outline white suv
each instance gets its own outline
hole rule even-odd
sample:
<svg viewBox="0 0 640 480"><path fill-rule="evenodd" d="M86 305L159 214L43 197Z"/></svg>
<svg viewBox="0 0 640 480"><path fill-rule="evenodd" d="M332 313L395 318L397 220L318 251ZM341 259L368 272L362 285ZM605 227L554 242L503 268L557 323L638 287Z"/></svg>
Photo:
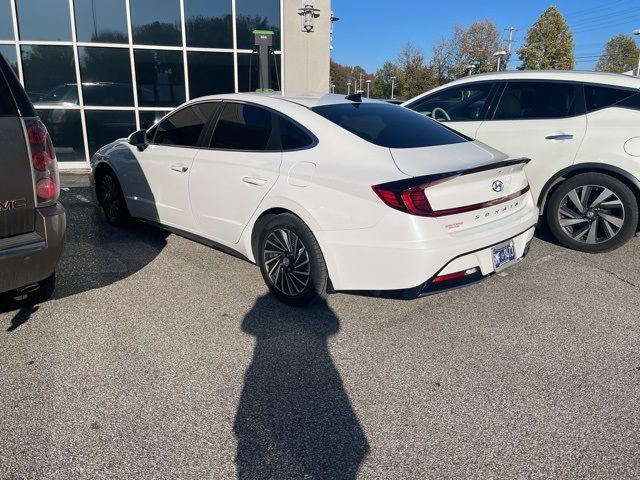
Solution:
<svg viewBox="0 0 640 480"><path fill-rule="evenodd" d="M622 75L587 72L557 71L518 71L470 76L445 85L405 102L403 106L438 120L459 131L509 154L532 158L526 170L534 197L552 232L559 242L572 249L595 253L612 250L626 243L638 230L638 206L640 199L640 78Z"/></svg>

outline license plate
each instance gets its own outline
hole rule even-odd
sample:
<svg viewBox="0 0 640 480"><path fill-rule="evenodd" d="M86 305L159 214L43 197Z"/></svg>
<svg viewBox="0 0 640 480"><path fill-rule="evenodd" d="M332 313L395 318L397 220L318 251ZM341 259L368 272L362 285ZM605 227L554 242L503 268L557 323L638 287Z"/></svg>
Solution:
<svg viewBox="0 0 640 480"><path fill-rule="evenodd" d="M511 263L515 261L516 257L514 242L510 240L508 243L493 247L492 251L494 266L496 272L508 267Z"/></svg>

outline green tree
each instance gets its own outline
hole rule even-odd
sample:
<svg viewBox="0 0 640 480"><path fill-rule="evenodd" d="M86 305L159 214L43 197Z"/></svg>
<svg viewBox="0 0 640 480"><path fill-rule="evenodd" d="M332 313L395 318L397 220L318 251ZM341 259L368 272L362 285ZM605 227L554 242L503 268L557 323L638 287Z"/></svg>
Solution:
<svg viewBox="0 0 640 480"><path fill-rule="evenodd" d="M395 85L395 89L394 93L397 93L399 85L397 80L398 74L398 67L392 61L386 61L376 73L375 78L372 83L371 92L371 97L386 99L391 98L392 81L391 78L396 76Z"/></svg>
<svg viewBox="0 0 640 480"><path fill-rule="evenodd" d="M633 70L637 68L640 51L634 39L629 35L622 34L613 37L606 43L602 54L596 65L595 70L605 72L621 73Z"/></svg>
<svg viewBox="0 0 640 480"><path fill-rule="evenodd" d="M494 57L494 53L503 50L499 31L495 23L491 19L486 19L481 21L474 21L466 28L459 26L455 26L452 41L454 47L453 60L450 74L455 78L466 75L470 62L477 62L478 67L475 70L476 73L484 73L496 70L498 60ZM502 64L506 65L506 61Z"/></svg>
<svg viewBox="0 0 640 480"><path fill-rule="evenodd" d="M400 52L398 56L397 64L398 68L398 78L400 87L398 96L407 99L411 98L428 90L436 86L436 81L433 75L431 68L425 64L425 56L423 51L411 42L407 42Z"/></svg>
<svg viewBox="0 0 640 480"><path fill-rule="evenodd" d="M522 63L519 69L543 69L570 70L575 67L574 44L573 36L563 16L556 6L550 6L529 29L525 38L524 44L517 53Z"/></svg>

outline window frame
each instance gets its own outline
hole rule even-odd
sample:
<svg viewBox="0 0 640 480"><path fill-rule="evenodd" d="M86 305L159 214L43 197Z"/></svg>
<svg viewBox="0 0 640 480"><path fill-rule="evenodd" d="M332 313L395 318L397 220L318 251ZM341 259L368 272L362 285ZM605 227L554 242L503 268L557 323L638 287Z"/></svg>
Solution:
<svg viewBox="0 0 640 480"><path fill-rule="evenodd" d="M204 138L202 149L205 150L227 152L271 153L301 151L311 149L319 144L319 140L309 129L290 117L270 107L257 103L248 101L231 99L224 99L220 101L221 105L216 113L215 119L209 127L206 138ZM272 133L277 135L277 149L254 150L242 149L222 149L209 146L212 140L224 103L233 103L247 105L263 109L271 113ZM278 117L282 118L292 123L310 137L312 143L305 147L297 149L283 149L282 144L280 128Z"/></svg>
<svg viewBox="0 0 640 480"><path fill-rule="evenodd" d="M583 84L582 82L573 80L539 79L511 79L507 80L500 80L501 85L494 98L491 108L491 115L486 118L485 121L500 122L504 122L515 121L519 122L524 121L537 121L560 120L579 117L586 114L585 98ZM506 119L494 118L497 110L509 84L516 84L519 83L556 84L565 84L573 86L575 102L575 110L574 115L557 117L531 118L520 118Z"/></svg>
<svg viewBox="0 0 640 480"><path fill-rule="evenodd" d="M420 114L412 107L419 104L432 97L446 93L459 88L471 88L475 86L490 83L491 85L487 98L480 112L479 118L475 120L454 120L442 122L438 120L438 122L443 124L450 123L475 122L481 122L487 119L492 106L494 103L495 97L501 87L501 81L497 80L483 80L478 81L467 82L460 84L452 85L426 95L422 96L405 107Z"/></svg>
<svg viewBox="0 0 640 480"><path fill-rule="evenodd" d="M147 130L147 135L150 130L154 129L153 137L148 137L149 145L154 145L160 147L165 147L191 149L202 149L204 144L205 139L211 124L215 119L216 123L221 109L222 100L201 100L184 105L170 112L159 120L158 122ZM204 124L202 131L201 131L195 146L177 145L168 145L155 143L155 139L157 135L158 128L163 122L186 109L203 104L215 104L215 109L211 116Z"/></svg>

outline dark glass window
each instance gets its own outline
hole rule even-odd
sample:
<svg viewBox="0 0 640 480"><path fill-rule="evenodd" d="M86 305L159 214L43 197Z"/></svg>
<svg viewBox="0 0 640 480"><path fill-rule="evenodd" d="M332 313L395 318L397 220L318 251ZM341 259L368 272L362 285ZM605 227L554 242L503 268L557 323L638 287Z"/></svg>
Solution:
<svg viewBox="0 0 640 480"><path fill-rule="evenodd" d="M479 120L484 106L487 100L493 84L490 82L480 83L460 86L447 89L428 96L409 106L409 108L422 114L433 118L439 121L475 121Z"/></svg>
<svg viewBox="0 0 640 480"><path fill-rule="evenodd" d="M12 21L12 17L10 5L10 0L0 0L0 39L5 40L14 40L14 34Z"/></svg>
<svg viewBox="0 0 640 480"><path fill-rule="evenodd" d="M444 126L424 116L405 108L395 105L374 102L376 103L344 103L315 107L313 111L363 139L377 145L390 148L416 148L461 143L468 140Z"/></svg>
<svg viewBox="0 0 640 480"><path fill-rule="evenodd" d="M149 129L153 126L169 112L167 111L139 111L140 127L142 129ZM151 137L151 135L148 136Z"/></svg>
<svg viewBox="0 0 640 480"><path fill-rule="evenodd" d="M207 95L225 93L231 93L235 91L234 80L234 69L233 54L229 53L188 52L189 76L189 85L191 98L195 98Z"/></svg>
<svg viewBox="0 0 640 480"><path fill-rule="evenodd" d="M626 98L616 105L621 107L628 108L636 110L640 110L640 93L638 93Z"/></svg>
<svg viewBox="0 0 640 480"><path fill-rule="evenodd" d="M68 46L37 45L39 46L22 46L21 50L25 89L34 103L60 104L69 104L74 105L78 103L77 86L73 48Z"/></svg>
<svg viewBox="0 0 640 480"><path fill-rule="evenodd" d="M255 91L260 88L259 81L259 77L258 64L259 60L257 54L238 53L238 84L239 92L244 92ZM281 91L281 68L280 55L275 55L269 57L269 62L271 75L270 82L270 88L275 91Z"/></svg>
<svg viewBox="0 0 640 480"><path fill-rule="evenodd" d="M243 150L253 151L270 150L276 149L272 133L272 114L267 110L256 106L237 103L229 103L225 102L220 117L218 119L210 147L218 149Z"/></svg>
<svg viewBox="0 0 640 480"><path fill-rule="evenodd" d="M76 29L78 41L85 42L128 43L128 36L126 20L126 9L125 0L74 0L75 6L75 11Z"/></svg>
<svg viewBox="0 0 640 480"><path fill-rule="evenodd" d="M17 112L14 99L5 80L3 75L0 69L0 116L13 116L17 115Z"/></svg>
<svg viewBox="0 0 640 480"><path fill-rule="evenodd" d="M17 0L17 16L20 40L36 40L67 41L71 41L71 31L69 7L68 0Z"/></svg>
<svg viewBox="0 0 640 480"><path fill-rule="evenodd" d="M497 107L494 118L499 120L514 119L541 119L570 117L576 114L576 85L568 83L552 82L513 82L508 84Z"/></svg>
<svg viewBox="0 0 640 480"><path fill-rule="evenodd" d="M139 44L164 45L171 46L182 44L179 0L131 0L130 4L131 8L131 17L134 43Z"/></svg>
<svg viewBox="0 0 640 480"><path fill-rule="evenodd" d="M50 133L56 156L58 161L64 162L68 161L77 162L83 162L86 160L80 114L80 111L75 110L53 109L55 110L38 110L37 112Z"/></svg>
<svg viewBox="0 0 640 480"><path fill-rule="evenodd" d="M184 108L167 118L159 124L153 143L157 144L190 147L196 147L201 133L205 125L217 108L217 103L204 103Z"/></svg>
<svg viewBox="0 0 640 480"><path fill-rule="evenodd" d="M101 147L117 139L127 137L136 129L135 112L131 111L86 111L85 113L90 154L91 156Z"/></svg>
<svg viewBox="0 0 640 480"><path fill-rule="evenodd" d="M194 47L227 48L233 48L232 15L232 9L231 0L184 0L187 45Z"/></svg>
<svg viewBox="0 0 640 480"><path fill-rule="evenodd" d="M281 146L283 150L293 150L308 147L314 143L314 139L309 136L304 130L296 125L292 122L282 117L278 117L281 141Z"/></svg>
<svg viewBox="0 0 640 480"><path fill-rule="evenodd" d="M82 82L83 99L85 105L116 106L133 106L133 93L129 50L116 48L81 47L78 49Z"/></svg>
<svg viewBox="0 0 640 480"><path fill-rule="evenodd" d="M186 101L185 93L183 59L182 52L174 51L135 50L135 62L138 98L139 105L155 107L176 106Z"/></svg>
<svg viewBox="0 0 640 480"><path fill-rule="evenodd" d="M589 85L585 85L585 96L587 112L590 112L611 106L637 93L637 91L619 88L598 86Z"/></svg>
<svg viewBox="0 0 640 480"><path fill-rule="evenodd" d="M253 49L253 43L252 31L257 29L262 30L272 30L275 34L273 44L274 49L280 50L280 0L236 0L237 38L238 49Z"/></svg>
<svg viewBox="0 0 640 480"><path fill-rule="evenodd" d="M18 76L18 70L17 57L15 45L8 45L0 45L0 52L4 57L9 64Z"/></svg>

